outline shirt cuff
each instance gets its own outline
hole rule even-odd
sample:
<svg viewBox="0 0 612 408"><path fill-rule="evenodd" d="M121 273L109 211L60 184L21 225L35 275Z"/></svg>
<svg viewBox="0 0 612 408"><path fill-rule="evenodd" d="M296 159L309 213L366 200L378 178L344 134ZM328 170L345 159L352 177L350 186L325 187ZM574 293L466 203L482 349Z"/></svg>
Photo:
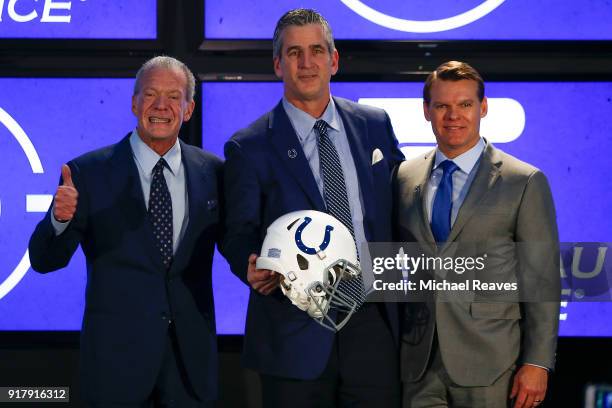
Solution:
<svg viewBox="0 0 612 408"><path fill-rule="evenodd" d="M525 363L522 365L528 365L538 367L543 369L547 371L548 372L550 372L550 369L546 367L540 365L529 363Z"/></svg>
<svg viewBox="0 0 612 408"><path fill-rule="evenodd" d="M69 221L61 222L56 219L54 215L54 210L55 206L53 205L50 216L51 222L55 232L55 235L58 236L64 232L70 224L70 219Z"/></svg>

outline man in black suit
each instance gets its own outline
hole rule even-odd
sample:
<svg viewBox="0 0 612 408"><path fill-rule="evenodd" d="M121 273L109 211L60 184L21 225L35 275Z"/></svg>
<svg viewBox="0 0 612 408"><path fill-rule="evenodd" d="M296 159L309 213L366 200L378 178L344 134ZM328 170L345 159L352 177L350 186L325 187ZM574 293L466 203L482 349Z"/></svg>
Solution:
<svg viewBox="0 0 612 408"><path fill-rule="evenodd" d="M225 147L226 162L225 173L227 220L225 247L232 271L251 288L247 320L243 363L261 374L264 407L319 407L342 406L365 407L391 407L399 405L399 380L397 357L398 321L395 305L365 304L337 334L324 328L295 306L278 289L279 275L271 271L256 269L256 260L269 225L279 217L291 211L311 209L331 213L353 232L360 251L365 241L390 241L391 194L389 182L391 170L403 159L387 115L383 110L356 104L330 95L330 78L338 71L338 56L328 22L314 10L298 9L283 14L277 25L273 43L274 71L284 84L284 97L275 108L232 137ZM329 164L331 155L335 158L335 171ZM339 206L346 217L337 216ZM331 178L336 189L330 192Z"/></svg>
<svg viewBox="0 0 612 408"><path fill-rule="evenodd" d="M62 178L51 207L32 235L29 248L32 267L39 272L45 273L65 267L80 243L87 262L86 304L81 335L81 378L83 397L91 407L148 407L153 406L208 407L216 397L217 383L216 337L211 279L211 268L215 242L220 238L219 192L222 163L219 158L178 140L180 126L191 117L194 107L195 78L183 62L164 56L148 60L137 73L131 109L138 120L137 128L116 144L82 155L62 167Z"/></svg>

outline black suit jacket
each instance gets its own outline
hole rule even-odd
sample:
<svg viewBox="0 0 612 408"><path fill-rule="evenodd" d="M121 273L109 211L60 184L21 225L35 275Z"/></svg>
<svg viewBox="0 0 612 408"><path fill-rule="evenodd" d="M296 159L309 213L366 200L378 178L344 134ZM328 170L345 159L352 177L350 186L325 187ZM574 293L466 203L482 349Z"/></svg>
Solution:
<svg viewBox="0 0 612 408"><path fill-rule="evenodd" d="M222 160L198 148L181 143L182 161L185 167L188 196L189 223L177 250L170 270L166 272L154 242L138 172L127 136L117 144L88 153L69 162L75 186L79 193L77 211L66 231L56 237L51 221L51 209L37 226L31 238L29 248L32 267L39 272L49 272L66 266L78 245L82 246L87 262L87 281L85 310L81 335L81 375L84 400L127 402L145 399L151 391L159 371L167 337L169 318L174 321L179 346L188 375L198 396L204 400L217 398L217 365L215 325L211 277L211 268L215 242L220 238L220 195Z"/></svg>

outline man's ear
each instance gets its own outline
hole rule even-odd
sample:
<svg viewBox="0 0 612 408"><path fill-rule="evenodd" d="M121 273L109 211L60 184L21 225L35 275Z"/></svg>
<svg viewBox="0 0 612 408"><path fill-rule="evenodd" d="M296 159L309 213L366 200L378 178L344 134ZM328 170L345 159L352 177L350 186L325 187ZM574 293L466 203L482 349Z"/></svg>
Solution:
<svg viewBox="0 0 612 408"><path fill-rule="evenodd" d="M192 101L188 103L189 105L185 111L184 113L183 120L185 122L189 121L193 113L195 106L195 101L192 100Z"/></svg>
<svg viewBox="0 0 612 408"><path fill-rule="evenodd" d="M280 63L280 56L276 56L278 57L274 57L273 61L274 71L276 76L280 79L284 78L283 77L282 69Z"/></svg>
<svg viewBox="0 0 612 408"><path fill-rule="evenodd" d="M335 75L337 72L339 68L339 54L336 48L331 55L331 60L332 58L331 65L331 75Z"/></svg>
<svg viewBox="0 0 612 408"><path fill-rule="evenodd" d="M487 98L485 97L483 97L483 99L481 103L481 108L480 117L483 118L487 115L488 111L488 105Z"/></svg>
<svg viewBox="0 0 612 408"><path fill-rule="evenodd" d="M430 117L429 107L427 102L423 101L423 108L424 116L427 121L431 121L431 115Z"/></svg>

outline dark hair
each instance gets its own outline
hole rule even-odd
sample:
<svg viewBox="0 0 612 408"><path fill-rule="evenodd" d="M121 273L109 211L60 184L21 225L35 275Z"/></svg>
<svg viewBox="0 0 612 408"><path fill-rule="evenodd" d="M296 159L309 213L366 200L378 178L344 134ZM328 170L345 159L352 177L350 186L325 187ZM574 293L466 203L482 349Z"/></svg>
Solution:
<svg viewBox="0 0 612 408"><path fill-rule="evenodd" d="M482 101L485 93L485 87L483 79L477 71L467 63L458 61L448 61L437 67L426 79L423 90L423 100L429 105L431 97L430 93L433 83L437 80L448 81L471 80L475 80L478 86L477 94L480 101Z"/></svg>
<svg viewBox="0 0 612 408"><path fill-rule="evenodd" d="M273 37L273 57L275 58L280 56L282 49L282 34L285 29L290 26L304 26L310 24L318 24L322 26L330 55L335 49L335 45L330 25L324 17L315 10L300 8L286 12L279 20L276 25Z"/></svg>

